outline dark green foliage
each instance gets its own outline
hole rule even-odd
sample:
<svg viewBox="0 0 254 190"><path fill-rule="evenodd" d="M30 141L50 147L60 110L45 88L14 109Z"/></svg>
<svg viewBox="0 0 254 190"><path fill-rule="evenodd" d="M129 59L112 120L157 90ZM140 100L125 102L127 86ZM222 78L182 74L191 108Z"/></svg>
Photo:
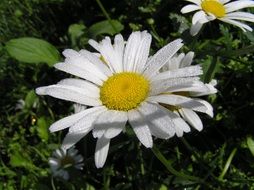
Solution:
<svg viewBox="0 0 254 190"><path fill-rule="evenodd" d="M186 30L190 24L190 17L181 15L180 10L185 3L181 1L159 0L149 0L139 1L135 0L101 1L111 18L116 31L104 15L95 1L85 0L0 0L0 83L1 87L0 96L0 190L28 189L45 190L54 188L59 190L100 189L124 190L129 189L154 189L158 190L175 189L184 189L188 190L209 189L221 190L230 189L254 189L254 85L253 33L245 33L229 25L219 24L215 22L207 24L199 38L192 38ZM48 128L53 122L73 112L71 103L48 97L37 97L33 91L36 87L55 83L68 75L49 66L60 59L55 47L42 55L46 56L54 51L53 58L49 61L42 59L29 59L22 53L25 59L17 58L10 50L10 42L17 38L26 37L34 37L45 40L56 47L60 53L65 48L79 49L84 48L91 50L87 43L88 39L93 38L99 40L105 35L111 36L120 32L127 38L131 30L147 30L153 35L152 50L151 54L170 41L179 37L184 38L185 46L182 51L195 51L195 64L201 64L206 73L214 60L215 66L214 72L209 76L205 74L204 80L208 81L213 77L217 79L219 92L215 95L207 97L214 107L215 115L213 119L201 115L204 126L203 132L193 131L182 138L173 138L166 140L155 139L154 143L176 170L183 173L200 178L201 181L190 180L171 174L154 155L152 151L141 146L132 131L127 126L127 131L112 140L106 165L103 169L96 169L94 162L95 139L89 134L79 142L76 146L84 157L85 162L84 171L71 171L71 179L67 181L52 177L49 169L48 160L54 150L60 146L66 131L50 134ZM26 64L31 61L38 64Z"/></svg>

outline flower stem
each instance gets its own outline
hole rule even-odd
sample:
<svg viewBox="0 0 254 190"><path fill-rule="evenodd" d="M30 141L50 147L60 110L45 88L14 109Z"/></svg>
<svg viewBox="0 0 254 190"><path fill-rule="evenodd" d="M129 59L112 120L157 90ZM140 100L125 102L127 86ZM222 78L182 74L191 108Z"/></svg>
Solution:
<svg viewBox="0 0 254 190"><path fill-rule="evenodd" d="M212 79L216 66L216 64L218 59L215 55L212 59L212 61L208 68L208 69L204 78L204 82L207 83L209 83Z"/></svg>
<svg viewBox="0 0 254 190"><path fill-rule="evenodd" d="M54 182L54 179L52 175L51 180L51 185L53 190L57 190L56 189Z"/></svg>
<svg viewBox="0 0 254 190"><path fill-rule="evenodd" d="M117 30L112 21L109 15L103 5L100 0L96 0L96 1L102 12L109 22L109 23L112 27L115 32L117 32Z"/></svg>
<svg viewBox="0 0 254 190"><path fill-rule="evenodd" d="M231 153L227 160L225 165L219 177L218 178L219 180L223 180L224 177L229 168L230 165L232 161L234 156L235 156L237 149L238 148L234 148Z"/></svg>
<svg viewBox="0 0 254 190"><path fill-rule="evenodd" d="M181 172L179 172L173 168L171 164L164 156L154 144L152 150L152 151L154 154L161 162L167 169L169 172L176 176L187 179L193 181L202 182L202 180L200 178L193 176L188 175Z"/></svg>

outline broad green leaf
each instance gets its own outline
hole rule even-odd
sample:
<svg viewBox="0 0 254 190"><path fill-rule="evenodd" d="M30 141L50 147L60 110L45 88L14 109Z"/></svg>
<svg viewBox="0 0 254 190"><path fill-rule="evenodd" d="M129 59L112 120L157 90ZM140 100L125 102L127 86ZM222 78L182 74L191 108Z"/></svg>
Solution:
<svg viewBox="0 0 254 190"><path fill-rule="evenodd" d="M252 137L250 136L248 137L247 138L247 145L252 155L254 156L254 141Z"/></svg>
<svg viewBox="0 0 254 190"><path fill-rule="evenodd" d="M24 37L22 38L12 39L6 43L6 49L11 56L19 61L27 63L47 63L50 67L54 64L59 61L60 57L58 50L52 45L46 41L40 39L28 37Z"/></svg>
<svg viewBox="0 0 254 190"><path fill-rule="evenodd" d="M44 117L42 117L38 119L37 124L37 129L38 135L43 141L47 141L49 136L48 127L48 123Z"/></svg>
<svg viewBox="0 0 254 190"><path fill-rule="evenodd" d="M91 37L94 38L100 34L106 34L113 35L117 33L118 33L124 29L124 27L119 21L115 20L111 20L111 22L107 21L109 20L104 20L106 21L103 21L96 23L90 27L89 26L88 32Z"/></svg>

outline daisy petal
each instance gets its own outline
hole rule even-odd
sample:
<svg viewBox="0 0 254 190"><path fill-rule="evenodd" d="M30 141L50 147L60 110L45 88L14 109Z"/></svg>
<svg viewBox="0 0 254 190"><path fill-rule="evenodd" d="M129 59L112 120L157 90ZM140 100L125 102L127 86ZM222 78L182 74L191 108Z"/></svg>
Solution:
<svg viewBox="0 0 254 190"><path fill-rule="evenodd" d="M175 132L174 129L174 125L170 117L159 107L155 104L148 103L144 102L139 108L140 113L142 114L144 118L149 118L147 121L152 124L152 127L149 126L149 129L157 134L165 133L164 134L164 139L170 138L170 137L174 136ZM160 136L162 136L161 134Z"/></svg>
<svg viewBox="0 0 254 190"><path fill-rule="evenodd" d="M193 66L191 66L177 69L175 70L171 70L159 73L159 74L155 76L153 80L163 80L173 78L190 77L201 75L203 74L203 71L201 66L197 65Z"/></svg>
<svg viewBox="0 0 254 190"><path fill-rule="evenodd" d="M186 84L190 84L200 79L197 77L189 77L187 78L180 78L172 79L160 80L152 81L151 86L150 95L156 95L165 92L167 92L169 88L171 88L177 86Z"/></svg>
<svg viewBox="0 0 254 190"><path fill-rule="evenodd" d="M183 108L181 109L179 109L180 114L181 114L184 119L185 120L193 127L199 131L201 131L203 129L203 125L201 120L197 114L193 111L189 109Z"/></svg>
<svg viewBox="0 0 254 190"><path fill-rule="evenodd" d="M128 112L128 120L132 127L135 133L139 140L145 147L150 148L153 146L153 142L152 138L151 133L147 124L144 120L142 116L139 112L135 110L132 110Z"/></svg>
<svg viewBox="0 0 254 190"><path fill-rule="evenodd" d="M224 6L225 10L226 8L226 13L232 12L238 10L245 8L252 7L254 7L254 1L250 0L237 0L239 1L234 1L229 3L225 5Z"/></svg>
<svg viewBox="0 0 254 190"><path fill-rule="evenodd" d="M61 130L69 127L73 125L89 113L93 113L93 111L99 109L97 108L98 107L94 108L87 109L78 113L72 115L64 118L52 124L49 129L50 129L50 132L53 132Z"/></svg>
<svg viewBox="0 0 254 190"><path fill-rule="evenodd" d="M190 34L193 36L197 35L201 29L203 25L203 23L198 22L196 23L195 24L191 26L190 30Z"/></svg>
<svg viewBox="0 0 254 190"><path fill-rule="evenodd" d="M84 50L79 51L81 52L79 53L100 69L105 75L110 76L112 75L112 71L108 68L106 64L101 61L99 57L88 51L83 49Z"/></svg>
<svg viewBox="0 0 254 190"><path fill-rule="evenodd" d="M236 20L241 20L245 21L254 22L254 14L249 13L245 12L234 12L232 13L228 13L226 16L226 18Z"/></svg>
<svg viewBox="0 0 254 190"><path fill-rule="evenodd" d="M182 12L183 14L195 11L201 9L200 6L194 5L190 4L192 5L188 5L184 6L181 10L181 14Z"/></svg>
<svg viewBox="0 0 254 190"><path fill-rule="evenodd" d="M226 18L220 18L221 21L234 25L240 28L245 32L246 32L246 30L252 31L252 28L245 24L238 21L233 20Z"/></svg>
<svg viewBox="0 0 254 190"><path fill-rule="evenodd" d="M67 134L64 139L62 144L61 148L66 149L68 149L78 142L80 140L89 133L91 129L84 131L72 132Z"/></svg>
<svg viewBox="0 0 254 190"><path fill-rule="evenodd" d="M141 72L143 69L147 61L149 53L151 41L151 35L145 31L141 32L135 32L131 34L127 42L124 55L124 70L127 71L137 71Z"/></svg>
<svg viewBox="0 0 254 190"><path fill-rule="evenodd" d="M104 135L107 138L112 138L119 134L123 129L124 128L127 121L127 116L126 112L111 110L107 110L98 117L94 124L93 134L94 138L100 138Z"/></svg>
<svg viewBox="0 0 254 190"><path fill-rule="evenodd" d="M173 120L176 134L178 137L182 137L183 136L183 132L187 132L186 133L190 132L190 128L188 124L176 113L174 113L170 111L168 111L168 113L172 120Z"/></svg>
<svg viewBox="0 0 254 190"><path fill-rule="evenodd" d="M49 85L51 86L41 87L40 87L36 89L36 93L40 95L47 95L60 99L70 101L81 104L92 106L97 106L101 105L101 101L97 98L92 98L92 94L87 91L85 91L82 89L75 87L71 86L57 85Z"/></svg>
<svg viewBox="0 0 254 190"><path fill-rule="evenodd" d="M103 83L103 81L99 78L86 70L83 69L75 65L67 63L63 62L65 63L58 63L54 65L55 69L56 67L57 69L65 72L79 77L85 79L94 83L98 85L102 85Z"/></svg>
<svg viewBox="0 0 254 190"><path fill-rule="evenodd" d="M207 109L206 112L203 113L205 113L211 117L213 117L214 116L213 111L213 106L212 108L211 104L204 100L198 99L196 97L195 101L197 101L203 104L206 108Z"/></svg>
<svg viewBox="0 0 254 190"><path fill-rule="evenodd" d="M104 138L106 137L102 137L98 139L96 144L95 157L95 164L97 168L102 168L104 166L108 153L110 143L110 139Z"/></svg>
<svg viewBox="0 0 254 190"><path fill-rule="evenodd" d="M201 4L201 0L184 0L192 3L193 3L197 5L200 5Z"/></svg>
<svg viewBox="0 0 254 190"><path fill-rule="evenodd" d="M66 78L68 79L64 79L58 82L57 84L61 85L72 86L83 89L86 91L92 92L91 93L91 97L95 97L97 98L99 97L99 93L100 91L98 87L99 86L97 86L90 82L85 80L73 78Z"/></svg>
<svg viewBox="0 0 254 190"><path fill-rule="evenodd" d="M161 67L163 67L164 63L165 65L169 59L183 46L182 40L180 39L178 39L170 43L162 48L150 59L146 65L145 69L144 69L143 73L148 79L152 78Z"/></svg>
<svg viewBox="0 0 254 190"><path fill-rule="evenodd" d="M84 131L91 130L89 129L93 126L94 122L100 114L107 111L106 107L102 106L98 107L96 107L90 108L82 118L77 121L74 125L70 127L69 132L70 133L77 132L82 131L80 132Z"/></svg>
<svg viewBox="0 0 254 190"><path fill-rule="evenodd" d="M183 59L180 64L180 68L185 67L186 67L190 66L193 60L194 54L194 52L191 52L191 51L187 53Z"/></svg>
<svg viewBox="0 0 254 190"><path fill-rule="evenodd" d="M203 112L206 113L207 109L207 107L198 101L195 100L190 98L178 95L170 94L169 95L165 94L164 95L160 95L154 96L149 97L147 100L153 102L158 102L166 104L171 105L182 108L188 108L199 112Z"/></svg>

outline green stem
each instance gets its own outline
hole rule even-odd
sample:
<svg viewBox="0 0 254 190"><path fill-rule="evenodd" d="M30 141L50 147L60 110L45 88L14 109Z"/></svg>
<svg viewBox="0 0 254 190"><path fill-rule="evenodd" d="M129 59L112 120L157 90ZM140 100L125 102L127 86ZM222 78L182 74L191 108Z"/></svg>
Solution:
<svg viewBox="0 0 254 190"><path fill-rule="evenodd" d="M153 145L152 151L156 157L160 160L162 164L166 167L169 172L176 176L187 179L193 181L201 182L203 181L199 178L194 176L192 176L179 172L173 168L171 164L163 155L155 145Z"/></svg>
<svg viewBox="0 0 254 190"><path fill-rule="evenodd" d="M237 149L238 148L234 148L231 153L227 160L225 165L219 177L218 178L219 180L223 180L224 177L229 168L230 165L232 161L234 156L235 156Z"/></svg>
<svg viewBox="0 0 254 190"><path fill-rule="evenodd" d="M117 30L112 21L109 15L103 5L100 0L96 0L97 3L104 15L107 19L114 30L116 33L117 31Z"/></svg>
<svg viewBox="0 0 254 190"><path fill-rule="evenodd" d="M53 175L51 178L51 185L53 190L57 190L56 189L54 182Z"/></svg>
<svg viewBox="0 0 254 190"><path fill-rule="evenodd" d="M217 61L217 57L215 55L212 59L212 60L211 64L210 64L208 69L204 78L204 82L207 83L209 83L212 79L216 66Z"/></svg>

